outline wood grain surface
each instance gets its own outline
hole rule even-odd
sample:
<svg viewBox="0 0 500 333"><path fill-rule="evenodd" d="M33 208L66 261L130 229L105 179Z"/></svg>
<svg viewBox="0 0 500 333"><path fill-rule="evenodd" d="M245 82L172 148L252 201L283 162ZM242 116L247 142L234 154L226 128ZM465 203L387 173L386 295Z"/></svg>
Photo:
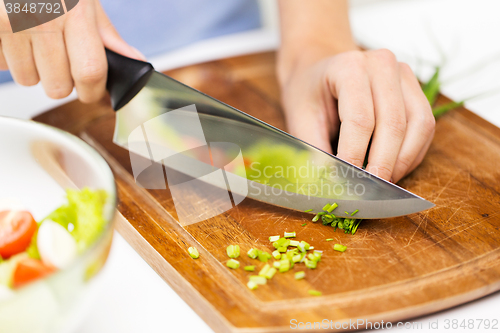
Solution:
<svg viewBox="0 0 500 333"><path fill-rule="evenodd" d="M483 296L500 289L500 130L463 108L446 114L438 120L435 138L422 165L399 183L405 188L435 203L436 207L425 212L397 218L363 221L355 235L347 235L328 226L309 222L310 215L282 209L248 199L228 212L202 222L183 227L178 222L169 190L146 190L136 186L132 175L128 152L111 143L115 115L107 104L84 105L75 101L38 116L36 120L67 130L80 136L99 150L107 160L115 173L120 200L118 209L121 215L117 228L124 237L174 290L217 332L291 332L290 321L317 322L326 319L336 322L360 319L375 321L398 321L445 309ZM167 74L222 101L257 117L281 129L285 128L274 71L274 53L263 53L196 65L171 71ZM296 231L298 240L304 240L325 253L316 271L297 264L292 271L306 270L306 279L295 281L292 272L277 275L264 286L252 291L246 287L249 271L227 269L225 249L229 244L239 244L241 248L240 265L257 265L258 269L264 265L247 257L245 253L252 247L272 251L269 235L283 234L283 231ZM200 252L199 260L192 260L186 251L189 246L196 246ZM345 253L333 252L333 243L341 243L349 247ZM308 295L309 289L320 290L324 295L317 297ZM193 203L205 199L192 192Z"/></svg>

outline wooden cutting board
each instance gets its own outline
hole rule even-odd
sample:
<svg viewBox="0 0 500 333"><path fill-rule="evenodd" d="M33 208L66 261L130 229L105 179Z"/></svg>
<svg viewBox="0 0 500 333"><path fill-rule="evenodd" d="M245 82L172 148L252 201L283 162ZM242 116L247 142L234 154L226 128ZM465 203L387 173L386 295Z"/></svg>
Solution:
<svg viewBox="0 0 500 333"><path fill-rule="evenodd" d="M347 235L328 226L309 222L310 215L282 209L248 199L226 213L202 222L183 227L178 223L169 191L147 190L137 187L133 180L128 152L111 143L115 115L108 105L84 105L75 101L38 116L36 120L76 133L100 151L110 164L115 174L120 199L118 209L122 216L116 227L123 236L174 290L217 332L292 332L291 320L298 322L317 322L327 319L338 323L351 319L398 321L448 308L483 296L500 289L500 129L464 109L448 113L437 121L436 135L428 154L421 166L399 184L405 188L435 203L436 207L425 212L392 219L363 221L355 235ZM282 129L284 124L274 72L274 53L264 53L211 62L174 70L166 73L179 80ZM229 244L239 244L242 250L241 265L264 265L244 255L252 247L272 251L268 236L295 230L298 240L304 240L325 253L316 270L306 270L306 279L295 281L292 272L278 275L254 292L246 288L249 272L227 269L225 249ZM186 251L189 246L197 246L201 255L198 260L191 259ZM341 243L349 247L345 253L333 252L333 243ZM308 294L309 289L320 290L324 296L315 297ZM296 265L293 271L304 270L303 265ZM191 192L194 201L204 199Z"/></svg>

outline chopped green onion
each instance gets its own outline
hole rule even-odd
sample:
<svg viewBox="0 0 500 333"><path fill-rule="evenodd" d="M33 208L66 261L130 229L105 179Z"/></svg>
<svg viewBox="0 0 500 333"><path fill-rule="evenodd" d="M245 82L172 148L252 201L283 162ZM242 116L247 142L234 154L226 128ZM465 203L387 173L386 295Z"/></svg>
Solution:
<svg viewBox="0 0 500 333"><path fill-rule="evenodd" d="M239 268L240 264L239 261L238 261L234 259L230 259L226 264L228 268L235 269Z"/></svg>
<svg viewBox="0 0 500 333"><path fill-rule="evenodd" d="M290 240L290 246L296 247L301 243L298 241L294 240Z"/></svg>
<svg viewBox="0 0 500 333"><path fill-rule="evenodd" d="M265 278L269 280L273 278L273 277L277 271L277 269L273 267L266 271L266 272L264 276Z"/></svg>
<svg viewBox="0 0 500 333"><path fill-rule="evenodd" d="M260 252L256 249L252 248L247 252L248 257L253 258L251 259L256 259L259 253Z"/></svg>
<svg viewBox="0 0 500 333"><path fill-rule="evenodd" d="M285 247L280 247L279 246L278 251L283 253L287 251L287 248Z"/></svg>
<svg viewBox="0 0 500 333"><path fill-rule="evenodd" d="M346 246L339 244L335 244L334 246L334 250L341 252L344 252L347 248Z"/></svg>
<svg viewBox="0 0 500 333"><path fill-rule="evenodd" d="M338 207L338 204L337 203L333 203L327 210L328 213L330 213Z"/></svg>
<svg viewBox="0 0 500 333"><path fill-rule="evenodd" d="M287 238L291 238L296 237L296 232L284 232L284 237Z"/></svg>
<svg viewBox="0 0 500 333"><path fill-rule="evenodd" d="M360 209L357 209L352 213L349 215L353 216L360 211L358 210Z"/></svg>
<svg viewBox="0 0 500 333"><path fill-rule="evenodd" d="M287 272L290 268L290 261L288 259L284 259L280 261L280 263L279 272L282 273Z"/></svg>
<svg viewBox="0 0 500 333"><path fill-rule="evenodd" d="M304 223L300 226L306 226L307 224L308 223Z"/></svg>
<svg viewBox="0 0 500 333"><path fill-rule="evenodd" d="M327 211L330 207L331 205L327 203L322 209L323 211Z"/></svg>
<svg viewBox="0 0 500 333"><path fill-rule="evenodd" d="M305 266L310 269L314 269L317 268L317 262L312 260L308 260L307 258L303 261L305 262Z"/></svg>
<svg viewBox="0 0 500 333"><path fill-rule="evenodd" d="M194 259L195 259L199 258L199 254L198 250L194 247L189 247L188 250L190 256Z"/></svg>
<svg viewBox="0 0 500 333"><path fill-rule="evenodd" d="M353 236L356 232L358 227L362 220L361 219L357 220L357 221L352 231Z"/></svg>
<svg viewBox="0 0 500 333"><path fill-rule="evenodd" d="M319 213L313 217L312 222L317 222L318 221L320 217Z"/></svg>
<svg viewBox="0 0 500 333"><path fill-rule="evenodd" d="M265 285L267 283L267 279L265 277L261 276L251 275L253 276L249 276L249 280L252 281L258 285Z"/></svg>
<svg viewBox="0 0 500 333"><path fill-rule="evenodd" d="M275 242L279 240L280 238L280 236L278 235L274 236L270 236L269 239L270 242Z"/></svg>
<svg viewBox="0 0 500 333"><path fill-rule="evenodd" d="M279 268L280 266L280 262L279 261L275 261L274 263L273 261L273 267L275 268Z"/></svg>
<svg viewBox="0 0 500 333"><path fill-rule="evenodd" d="M264 251L259 251L258 258L261 262L267 262L268 260L272 258L272 256L268 253Z"/></svg>
<svg viewBox="0 0 500 333"><path fill-rule="evenodd" d="M309 250L313 250L314 248L314 246L310 246L309 249Z"/></svg>
<svg viewBox="0 0 500 333"><path fill-rule="evenodd" d="M251 272L255 271L255 266L251 265L252 266L245 266L244 269L245 271L249 271Z"/></svg>
<svg viewBox="0 0 500 333"><path fill-rule="evenodd" d="M240 249L239 245L229 245L226 250L227 254L230 258L238 258L240 254Z"/></svg>
<svg viewBox="0 0 500 333"><path fill-rule="evenodd" d="M248 280L247 286L250 290L254 290L258 288L257 282L256 284L254 281L250 280L249 282Z"/></svg>
<svg viewBox="0 0 500 333"><path fill-rule="evenodd" d="M307 210L303 211L307 213L313 211L313 209L309 209Z"/></svg>
<svg viewBox="0 0 500 333"><path fill-rule="evenodd" d="M281 253L277 250L276 250L272 252L272 257L273 255L274 259L279 260L281 257Z"/></svg>
<svg viewBox="0 0 500 333"><path fill-rule="evenodd" d="M300 251L304 253L306 252L305 245L301 243L300 242L297 246L297 247Z"/></svg>
<svg viewBox="0 0 500 333"><path fill-rule="evenodd" d="M259 271L258 275L261 276L265 276L265 273L271 268L269 264L267 264Z"/></svg>
<svg viewBox="0 0 500 333"><path fill-rule="evenodd" d="M331 238L327 238L329 239L326 239L326 241L333 241L335 239Z"/></svg>
<svg viewBox="0 0 500 333"><path fill-rule="evenodd" d="M305 271L298 271L300 272L296 272L295 275L295 279L298 280L303 279L305 276Z"/></svg>
<svg viewBox="0 0 500 333"><path fill-rule="evenodd" d="M300 254L296 254L298 255L294 255L292 258L292 262L297 263L298 261L299 263L302 258L302 255Z"/></svg>
<svg viewBox="0 0 500 333"><path fill-rule="evenodd" d="M303 241L299 242L304 245L305 250L309 250L311 248L309 244L307 242Z"/></svg>
<svg viewBox="0 0 500 333"><path fill-rule="evenodd" d="M323 294L319 291L313 290L309 290L308 293L313 296L320 296Z"/></svg>

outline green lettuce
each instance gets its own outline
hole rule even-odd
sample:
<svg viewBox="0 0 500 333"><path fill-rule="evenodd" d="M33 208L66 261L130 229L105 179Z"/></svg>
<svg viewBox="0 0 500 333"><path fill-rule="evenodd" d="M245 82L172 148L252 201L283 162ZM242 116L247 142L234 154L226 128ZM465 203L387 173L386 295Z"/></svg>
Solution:
<svg viewBox="0 0 500 333"><path fill-rule="evenodd" d="M96 241L105 228L106 222L104 218L103 211L107 196L105 190L99 190L95 191L88 188L80 190L67 189L67 195L68 203L58 208L43 220L49 219L61 225L69 231L76 241L78 252L81 253L87 249L92 244Z"/></svg>

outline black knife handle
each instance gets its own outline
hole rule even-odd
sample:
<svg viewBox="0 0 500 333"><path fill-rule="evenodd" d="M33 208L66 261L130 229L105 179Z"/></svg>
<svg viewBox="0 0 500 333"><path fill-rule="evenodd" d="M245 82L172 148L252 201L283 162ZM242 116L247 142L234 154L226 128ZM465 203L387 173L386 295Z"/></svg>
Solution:
<svg viewBox="0 0 500 333"><path fill-rule="evenodd" d="M154 71L153 66L149 63L129 58L116 53L110 50L106 49L106 55L108 63L108 74L106 87L109 92L113 109L117 111L125 105L143 88Z"/></svg>

